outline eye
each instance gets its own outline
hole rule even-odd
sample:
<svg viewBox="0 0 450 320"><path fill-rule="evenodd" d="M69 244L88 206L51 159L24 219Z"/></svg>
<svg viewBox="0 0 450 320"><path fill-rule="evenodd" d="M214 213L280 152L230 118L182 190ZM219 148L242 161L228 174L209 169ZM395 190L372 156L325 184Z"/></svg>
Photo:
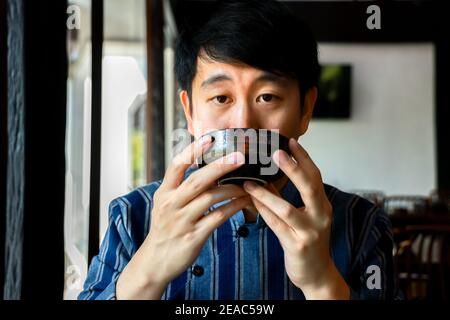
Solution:
<svg viewBox="0 0 450 320"><path fill-rule="evenodd" d="M270 94L264 94L260 95L257 99L257 102L263 102L268 103L273 101L276 97L274 95Z"/></svg>
<svg viewBox="0 0 450 320"><path fill-rule="evenodd" d="M220 104L225 104L227 102L228 98L227 96L221 95L219 96L217 96L213 98L214 101Z"/></svg>

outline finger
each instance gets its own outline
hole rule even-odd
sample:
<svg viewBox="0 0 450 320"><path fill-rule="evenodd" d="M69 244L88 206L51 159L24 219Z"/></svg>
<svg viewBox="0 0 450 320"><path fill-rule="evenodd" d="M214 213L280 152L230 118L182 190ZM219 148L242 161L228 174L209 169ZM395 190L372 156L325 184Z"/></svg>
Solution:
<svg viewBox="0 0 450 320"><path fill-rule="evenodd" d="M205 234L210 234L232 216L247 206L251 204L250 196L245 196L230 201L230 202L215 209L198 221L197 224L198 232Z"/></svg>
<svg viewBox="0 0 450 320"><path fill-rule="evenodd" d="M196 162L195 161L214 141L212 136L207 135L192 143L188 146L181 152L177 155L174 158L166 171L161 187L164 188L173 189L179 186L184 177L185 171Z"/></svg>
<svg viewBox="0 0 450 320"><path fill-rule="evenodd" d="M274 194L280 197L281 198L282 198L281 194L279 192L272 183L268 183L266 186L266 188Z"/></svg>
<svg viewBox="0 0 450 320"><path fill-rule="evenodd" d="M229 199L242 197L247 195L246 191L241 187L234 185L228 185L218 186L204 192L185 206L185 212L188 213L186 218L195 221L202 217L209 208L215 204L223 201Z"/></svg>
<svg viewBox="0 0 450 320"><path fill-rule="evenodd" d="M323 182L320 171L305 149L300 145L296 139L290 139L289 144L290 150L298 164L300 161L304 164L299 166L300 170L303 167L310 172L312 177L312 181L316 181L311 191L312 194L317 194L318 198L320 198L319 204L321 205L325 202L328 201L324 187Z"/></svg>
<svg viewBox="0 0 450 320"><path fill-rule="evenodd" d="M239 152L234 152L226 156L218 159L193 173L185 180L181 184L174 199L175 205L181 208L206 190L210 188L212 183L213 183L222 176L236 169L245 162L245 158L243 154Z"/></svg>
<svg viewBox="0 0 450 320"><path fill-rule="evenodd" d="M312 160L309 155L305 149L301 147L297 140L293 138L292 137L289 141L289 148L296 162L300 162L306 165L314 164Z"/></svg>
<svg viewBox="0 0 450 320"><path fill-rule="evenodd" d="M267 207L264 204L254 197L250 197L255 207L264 220L271 230L275 233L277 237L283 245L288 243L292 237L292 231L291 227L287 224L276 214Z"/></svg>
<svg viewBox="0 0 450 320"><path fill-rule="evenodd" d="M290 139L289 144L290 149L296 160L292 159L285 151L281 150L275 151L273 157L275 162L294 184L299 191L306 208L317 209L318 212L326 198L322 180L319 171L312 161L313 160L307 160L309 157L304 150L300 149L299 145L295 139Z"/></svg>
<svg viewBox="0 0 450 320"><path fill-rule="evenodd" d="M266 207L272 212L276 214L280 219L290 226L295 229L301 229L304 223L302 222L303 218L299 213L295 207L288 202L282 198L272 193L272 192L261 186L247 180L244 184L244 188L252 197L256 199Z"/></svg>

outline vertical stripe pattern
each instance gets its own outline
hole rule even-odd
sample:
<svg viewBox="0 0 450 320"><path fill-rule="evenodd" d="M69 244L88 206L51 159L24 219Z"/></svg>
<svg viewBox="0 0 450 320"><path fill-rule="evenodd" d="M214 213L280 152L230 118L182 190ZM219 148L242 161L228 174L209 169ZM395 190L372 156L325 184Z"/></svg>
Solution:
<svg viewBox="0 0 450 320"><path fill-rule="evenodd" d="M206 241L200 254L190 267L171 282L160 299L180 300L191 299L227 299L305 299L301 290L293 285L286 273L284 266L284 253L276 235L259 216L256 222L246 222L241 210L218 228ZM339 271L350 287L353 299L391 299L395 297L396 291L393 278L392 237L390 222L384 211L359 196L343 192L329 185L324 185L328 197L333 207L333 219L330 240L330 253ZM91 262L83 290L78 299L115 299L115 284L121 273L143 242L150 231L151 211L153 207L153 195L160 185L161 180L137 189L128 194L112 201L109 210L109 226L98 255ZM382 273L382 288L375 290L366 288L366 270L371 265L378 265ZM297 207L304 206L299 194L290 180L281 193L284 199ZM248 234L237 231L243 226L248 229ZM226 201L210 207L211 211L227 202ZM201 269L200 274L193 271L195 266ZM186 176L196 169L189 169Z"/></svg>

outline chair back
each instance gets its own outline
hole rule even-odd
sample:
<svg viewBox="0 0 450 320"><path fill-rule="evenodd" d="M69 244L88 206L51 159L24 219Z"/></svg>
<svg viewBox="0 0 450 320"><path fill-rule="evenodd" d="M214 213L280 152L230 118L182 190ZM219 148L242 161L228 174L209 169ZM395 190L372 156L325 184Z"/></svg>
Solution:
<svg viewBox="0 0 450 320"><path fill-rule="evenodd" d="M448 300L450 296L450 225L440 225L431 224L427 225L410 225L400 228L394 228L394 259L398 283L400 288L406 296L407 299L417 299Z"/></svg>

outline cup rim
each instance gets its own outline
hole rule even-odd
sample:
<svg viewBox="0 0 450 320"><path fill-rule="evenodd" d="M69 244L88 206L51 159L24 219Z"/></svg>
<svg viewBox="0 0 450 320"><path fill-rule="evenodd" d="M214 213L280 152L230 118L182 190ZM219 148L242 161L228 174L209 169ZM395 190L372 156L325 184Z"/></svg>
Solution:
<svg viewBox="0 0 450 320"><path fill-rule="evenodd" d="M266 130L267 133L270 133L271 136L273 134L278 136L289 141L289 137L286 136L278 132L274 131L270 129L260 128L261 129L250 128L234 127L232 128L217 129L204 134L199 137L199 139L205 136L215 134L213 133L224 132L234 130L242 130L246 131L252 129L258 131L258 133L262 130Z"/></svg>

